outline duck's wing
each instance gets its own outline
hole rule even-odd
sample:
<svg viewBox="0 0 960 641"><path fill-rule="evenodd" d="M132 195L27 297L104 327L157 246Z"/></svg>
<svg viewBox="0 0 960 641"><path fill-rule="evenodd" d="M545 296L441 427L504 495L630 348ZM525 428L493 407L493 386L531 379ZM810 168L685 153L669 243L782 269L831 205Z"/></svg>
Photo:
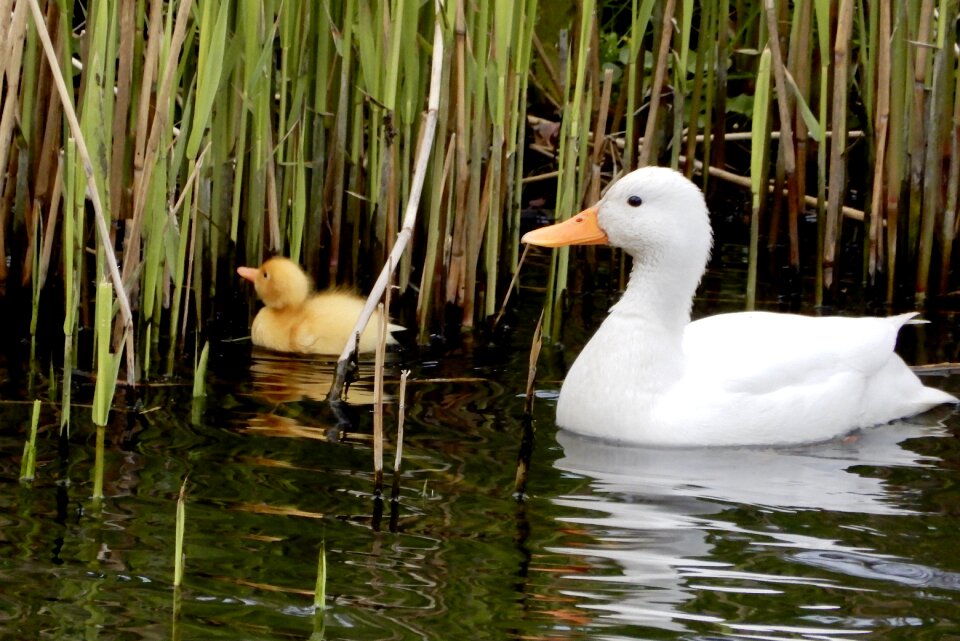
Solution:
<svg viewBox="0 0 960 641"><path fill-rule="evenodd" d="M848 373L869 378L881 370L894 356L893 352L898 330L916 314L912 313L891 317L814 317L763 312L744 312L712 316L689 324L684 335L683 346L687 376L717 382L728 392L762 393L797 385L806 385L823 381L839 373Z"/></svg>

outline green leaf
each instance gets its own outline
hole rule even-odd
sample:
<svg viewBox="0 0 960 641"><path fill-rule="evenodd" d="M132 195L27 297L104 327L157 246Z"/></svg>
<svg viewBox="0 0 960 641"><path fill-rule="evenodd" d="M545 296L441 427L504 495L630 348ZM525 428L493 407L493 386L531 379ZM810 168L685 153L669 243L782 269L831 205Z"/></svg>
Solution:
<svg viewBox="0 0 960 641"><path fill-rule="evenodd" d="M785 76L787 82L790 87L797 102L800 112L811 138L818 142L822 142L822 129L819 121L802 95L791 74L788 71Z"/></svg>

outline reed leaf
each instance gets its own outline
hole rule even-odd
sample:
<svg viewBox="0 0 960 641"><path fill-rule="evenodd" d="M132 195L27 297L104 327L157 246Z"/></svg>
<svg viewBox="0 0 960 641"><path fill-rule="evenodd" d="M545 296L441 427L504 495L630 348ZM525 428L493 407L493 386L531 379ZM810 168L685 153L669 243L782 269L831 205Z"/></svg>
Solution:
<svg viewBox="0 0 960 641"><path fill-rule="evenodd" d="M196 104L193 115L190 120L192 124L189 138L186 144L186 155L188 159L195 159L199 151L203 134L207 127L214 102L218 92L224 65L227 35L227 27L230 3L224 0L220 2L219 9L216 9L214 0L206 0L203 4L199 29L199 43L197 61L198 75L196 85Z"/></svg>
<svg viewBox="0 0 960 641"><path fill-rule="evenodd" d="M746 309L754 309L756 305L757 263L759 255L759 221L766 192L769 150L768 126L770 103L770 83L771 51L766 47L761 54L757 74L752 122L751 153L751 167L750 172L752 201L746 299Z"/></svg>
<svg viewBox="0 0 960 641"><path fill-rule="evenodd" d="M209 354L209 341L206 341L195 364L193 387L193 397L198 398L206 395L206 387L205 383L207 366Z"/></svg>
<svg viewBox="0 0 960 641"><path fill-rule="evenodd" d="M113 306L113 285L108 281L101 281L97 287L97 293L95 313L96 319L96 332L95 336L96 350L96 363L97 375L94 394L92 419L95 425L104 427L107 423L118 377L122 354L110 352L110 340L112 321L114 315Z"/></svg>
<svg viewBox="0 0 960 641"><path fill-rule="evenodd" d="M175 588L179 588L183 582L185 559L184 547L185 525L185 503L186 479L184 479L180 488L176 504L175 533L174 568L174 575L173 584Z"/></svg>

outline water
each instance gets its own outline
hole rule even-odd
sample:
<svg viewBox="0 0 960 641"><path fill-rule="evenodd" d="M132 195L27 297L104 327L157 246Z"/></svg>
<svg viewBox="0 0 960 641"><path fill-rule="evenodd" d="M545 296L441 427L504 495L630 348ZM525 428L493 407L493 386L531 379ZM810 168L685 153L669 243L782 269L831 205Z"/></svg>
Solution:
<svg viewBox="0 0 960 641"><path fill-rule="evenodd" d="M333 365L319 360L252 354L245 344L220 344L211 363L210 396L195 406L187 383L143 389L143 412L114 412L107 434L105 501L91 500L93 447L87 409L79 409L66 456L58 452L53 405L43 407L38 478L30 487L17 482L30 405L0 404L0 637L14 639L716 639L960 639L960 534L960 419L949 407L912 421L875 428L851 440L791 449L654 450L605 445L555 430L552 411L563 368L585 336L570 335L566 350L545 348L535 409L536 439L525 501L513 497L530 326L525 323L494 348L455 347L436 355L399 354L390 365L394 381L402 363L411 373L400 499L378 512L373 493L369 366L349 395L355 427L339 434L331 408L323 402ZM907 327L903 342L913 362L945 359L952 318L932 328ZM175 499L187 478L186 577L176 616L172 584ZM322 618L311 607L320 543L327 549L329 607ZM957 393L960 381L948 376L931 382ZM396 407L386 418L392 444ZM19 383L6 381L6 399Z"/></svg>

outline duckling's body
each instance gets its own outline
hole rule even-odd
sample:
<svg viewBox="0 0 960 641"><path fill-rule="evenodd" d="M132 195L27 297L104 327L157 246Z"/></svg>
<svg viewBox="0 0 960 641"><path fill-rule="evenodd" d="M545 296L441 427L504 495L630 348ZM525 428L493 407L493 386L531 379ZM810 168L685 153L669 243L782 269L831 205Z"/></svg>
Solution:
<svg viewBox="0 0 960 641"><path fill-rule="evenodd" d="M266 304L255 317L251 330L251 339L255 345L278 351L317 354L339 354L347 343L365 303L364 299L342 290L313 291L311 280L295 262L281 256L266 260L259 268L241 267L236 270L240 276L254 284L258 297ZM360 337L359 352L370 352L376 348L380 316L376 311ZM388 332L386 344L393 344L397 341ZM399 329L391 324L389 331Z"/></svg>

